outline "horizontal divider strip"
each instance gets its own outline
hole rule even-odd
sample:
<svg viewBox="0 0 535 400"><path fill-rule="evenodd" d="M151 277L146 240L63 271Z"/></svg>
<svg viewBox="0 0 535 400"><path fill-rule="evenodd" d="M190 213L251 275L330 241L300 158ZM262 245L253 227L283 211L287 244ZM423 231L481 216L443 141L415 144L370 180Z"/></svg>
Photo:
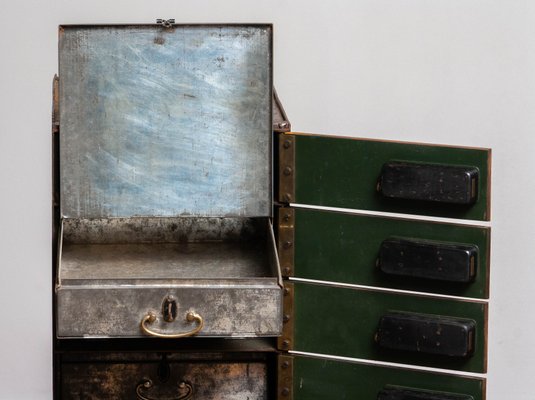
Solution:
<svg viewBox="0 0 535 400"><path fill-rule="evenodd" d="M452 375L468 378L482 379L486 380L487 374L469 372L445 369L421 366L414 365L372 360L339 356L305 352L291 350L289 353L295 356L301 356L320 359L370 365L403 369Z"/></svg>
<svg viewBox="0 0 535 400"><path fill-rule="evenodd" d="M486 304L490 303L490 299L481 299L439 294L396 289L353 284L334 282L292 277L288 279L295 282L306 283L317 285L336 287L348 289L354 289L379 292L396 293L406 295L414 295L422 297L456 300L477 303Z"/></svg>
<svg viewBox="0 0 535 400"><path fill-rule="evenodd" d="M470 220L439 217L411 214L394 213L390 212L365 210L333 207L311 205L296 203L290 203L290 207L316 210L338 212L360 215L365 215L385 217L396 219L411 220L415 220L433 222L448 223L460 225L464 225L478 227L491 227L491 221L486 221Z"/></svg>

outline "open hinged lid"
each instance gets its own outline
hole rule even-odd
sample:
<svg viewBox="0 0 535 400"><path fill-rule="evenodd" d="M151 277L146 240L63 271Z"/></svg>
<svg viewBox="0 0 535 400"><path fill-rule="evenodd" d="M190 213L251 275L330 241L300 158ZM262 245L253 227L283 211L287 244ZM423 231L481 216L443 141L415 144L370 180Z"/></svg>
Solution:
<svg viewBox="0 0 535 400"><path fill-rule="evenodd" d="M134 26L64 26L60 28L59 48L60 155L60 187L61 217L66 218L99 218L145 216L263 217L272 215L271 139L272 135L272 27L268 25L195 25L166 27L159 25Z"/></svg>
<svg viewBox="0 0 535 400"><path fill-rule="evenodd" d="M56 290L57 334L59 338L101 337L187 336L192 335L226 337L278 336L282 328L282 284L272 225L272 102L276 100L272 86L272 25L192 25L182 26L140 25L134 26L64 26L60 28L59 49L59 107L60 111L59 168L61 216ZM278 121L277 129L288 129L288 123ZM284 112L278 109L277 117L284 117Z"/></svg>

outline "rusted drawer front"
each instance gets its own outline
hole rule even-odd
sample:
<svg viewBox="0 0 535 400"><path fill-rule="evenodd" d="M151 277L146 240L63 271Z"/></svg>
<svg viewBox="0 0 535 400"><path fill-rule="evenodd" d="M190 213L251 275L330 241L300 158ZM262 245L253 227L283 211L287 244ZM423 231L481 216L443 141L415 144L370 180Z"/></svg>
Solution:
<svg viewBox="0 0 535 400"><path fill-rule="evenodd" d="M62 365L61 390L61 398L65 400L91 400L148 399L152 400L161 399L246 400L268 400L267 365L261 362L170 362L162 367L160 362L130 362L82 363L66 363Z"/></svg>

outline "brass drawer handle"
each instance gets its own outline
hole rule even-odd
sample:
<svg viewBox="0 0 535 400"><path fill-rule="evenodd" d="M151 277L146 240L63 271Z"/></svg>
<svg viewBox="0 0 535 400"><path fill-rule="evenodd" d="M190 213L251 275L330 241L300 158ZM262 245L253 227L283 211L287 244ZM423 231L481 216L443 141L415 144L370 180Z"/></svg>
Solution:
<svg viewBox="0 0 535 400"><path fill-rule="evenodd" d="M192 398L193 392L193 386L185 382L179 382L178 387L179 397L174 398L173 400L187 400ZM154 400L148 397L147 397L140 392L144 389L150 389L153 387L153 383L150 379L146 379L138 384L136 388L136 393L138 400ZM183 393L185 389L185 393L181 394Z"/></svg>
<svg viewBox="0 0 535 400"><path fill-rule="evenodd" d="M143 332L149 335L162 338L180 338L192 336L196 334L202 330L204 326L204 320L200 315L193 311L189 311L186 315L186 321L191 323L192 322L196 322L197 326L190 331L181 333L173 334L167 334L154 331L146 326L149 325L156 321L157 317L154 312L150 312L145 315L142 320L140 325Z"/></svg>

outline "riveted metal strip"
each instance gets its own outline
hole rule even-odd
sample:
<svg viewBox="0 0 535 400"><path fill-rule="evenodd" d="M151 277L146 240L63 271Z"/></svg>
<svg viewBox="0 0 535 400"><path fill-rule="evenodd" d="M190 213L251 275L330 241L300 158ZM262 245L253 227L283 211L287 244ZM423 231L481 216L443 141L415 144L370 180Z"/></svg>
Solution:
<svg viewBox="0 0 535 400"><path fill-rule="evenodd" d="M296 141L294 135L281 133L279 136L279 185L278 202L287 203L295 202L295 149Z"/></svg>
<svg viewBox="0 0 535 400"><path fill-rule="evenodd" d="M279 355L278 358L277 390L277 400L293 400L293 356L285 355Z"/></svg>
<svg viewBox="0 0 535 400"><path fill-rule="evenodd" d="M282 335L278 339L278 349L285 351L293 350L294 346L294 285L288 281L284 281L283 298L283 326Z"/></svg>
<svg viewBox="0 0 535 400"><path fill-rule="evenodd" d="M295 209L288 207L282 207L278 209L278 253L283 277L289 277L294 275L295 244Z"/></svg>

